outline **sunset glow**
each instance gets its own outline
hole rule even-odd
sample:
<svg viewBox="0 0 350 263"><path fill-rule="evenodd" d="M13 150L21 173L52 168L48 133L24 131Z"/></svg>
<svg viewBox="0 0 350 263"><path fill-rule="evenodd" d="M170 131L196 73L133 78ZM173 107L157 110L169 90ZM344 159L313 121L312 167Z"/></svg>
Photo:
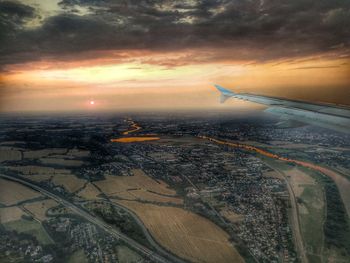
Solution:
<svg viewBox="0 0 350 263"><path fill-rule="evenodd" d="M28 37L11 44L7 43L3 50L0 78L0 99L2 111L53 111L88 110L98 99L98 110L173 109L187 108L194 109L205 108L252 107L249 103L230 100L226 105L220 105L213 84L217 83L235 91L343 104L349 104L350 64L349 51L342 32L325 31L326 24L314 34L315 28L308 33L304 41L293 42L289 37L293 35L298 36L298 30L291 30L287 36L281 37L278 32L268 29L246 28L253 32L269 30L270 39L261 38L258 33L244 34L234 33L238 21L227 23L227 13L240 10L242 6L226 5L217 3L217 8L209 9L210 16L201 18L188 17L185 10L177 10L172 2L162 5L149 7L169 15L174 13L184 17L163 26L175 34L163 33L161 29L150 22L149 29L153 36L141 33L136 34L111 19L102 7L83 3L74 5L75 13L69 13L70 2L53 1L49 3L31 0L18 2L9 12L15 8L22 9L28 8L28 13L18 13L25 16L16 22L18 26L17 31L32 35L37 39L35 43ZM222 19L220 26L224 27L230 25L234 36L216 34L216 19ZM265 15L261 14L261 22L265 17L277 15L272 2L263 3ZM246 14L253 22L257 14L252 3L243 1ZM322 11L323 18L322 23L326 23L335 13ZM202 34L201 19L206 22L211 31ZM198 9L196 1L189 1L188 5ZM135 23L137 29L139 21L129 21L125 16L125 23ZM288 27L290 20L285 20L280 28ZM140 16L145 10L135 7ZM47 35L41 36L43 30L48 30ZM228 27L221 32L231 32ZM102 30L112 30L101 34ZM163 45L156 45L161 40ZM28 50L21 50L24 45ZM141 26L148 27L144 22ZM325 47L328 42L333 44ZM88 106L84 101L89 101ZM114 36L120 34L120 38Z"/></svg>

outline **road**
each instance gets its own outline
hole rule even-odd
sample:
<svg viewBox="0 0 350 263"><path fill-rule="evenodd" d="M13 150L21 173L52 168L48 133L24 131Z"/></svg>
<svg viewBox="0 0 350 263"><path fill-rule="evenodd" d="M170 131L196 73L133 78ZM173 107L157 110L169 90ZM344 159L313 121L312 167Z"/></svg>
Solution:
<svg viewBox="0 0 350 263"><path fill-rule="evenodd" d="M126 207L108 200L107 199L102 201L105 202L113 206L123 210L127 212L129 215L133 217L133 218L143 231L147 240L156 250L162 254L167 256L167 258L170 258L173 262L180 263L184 263L186 262L178 258L171 254L159 245L153 238L144 224L135 213ZM83 201L82 204L89 203L92 201Z"/></svg>
<svg viewBox="0 0 350 263"><path fill-rule="evenodd" d="M295 241L296 249L302 263L308 263L308 260L304 246L303 240L301 232L301 227L299 213L296 199L295 194L292 187L289 182L286 176L282 171L275 167L265 162L265 164L278 173L283 177L287 187L289 194L291 205L291 219L293 235Z"/></svg>
<svg viewBox="0 0 350 263"><path fill-rule="evenodd" d="M159 255L147 248L130 238L116 230L112 227L99 219L91 215L86 211L63 198L55 194L50 192L45 189L26 180L22 178L16 177L0 174L0 177L5 179L19 183L41 193L42 194L56 201L84 218L91 223L96 225L110 234L121 240L129 245L134 249L154 262L164 263L173 262Z"/></svg>

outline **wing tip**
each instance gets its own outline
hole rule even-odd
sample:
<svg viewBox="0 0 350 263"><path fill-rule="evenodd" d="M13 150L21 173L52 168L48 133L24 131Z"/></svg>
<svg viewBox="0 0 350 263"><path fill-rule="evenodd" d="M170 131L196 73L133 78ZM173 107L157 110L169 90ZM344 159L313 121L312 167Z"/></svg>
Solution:
<svg viewBox="0 0 350 263"><path fill-rule="evenodd" d="M217 84L214 84L215 88L220 92L226 95L230 94L231 95L235 93Z"/></svg>
<svg viewBox="0 0 350 263"><path fill-rule="evenodd" d="M234 95L234 92L231 91L226 89L221 86L217 84L214 84L215 88L219 91L221 95L220 98L220 103L224 103L226 100Z"/></svg>

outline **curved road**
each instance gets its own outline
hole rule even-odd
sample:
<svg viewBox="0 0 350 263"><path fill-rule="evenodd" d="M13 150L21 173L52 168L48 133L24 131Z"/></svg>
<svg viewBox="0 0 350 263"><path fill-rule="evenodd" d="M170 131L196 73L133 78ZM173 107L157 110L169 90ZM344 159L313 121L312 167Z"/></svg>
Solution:
<svg viewBox="0 0 350 263"><path fill-rule="evenodd" d="M169 258L174 262L181 263L186 263L182 259L178 258L169 252L167 251L156 242L144 224L134 212L127 208L119 204L111 202L112 201L107 200L103 200L103 202L105 202L113 206L123 210L127 212L136 222L142 229L144 233L146 238L153 247L159 252ZM81 203L83 204L93 202L95 201L83 201Z"/></svg>

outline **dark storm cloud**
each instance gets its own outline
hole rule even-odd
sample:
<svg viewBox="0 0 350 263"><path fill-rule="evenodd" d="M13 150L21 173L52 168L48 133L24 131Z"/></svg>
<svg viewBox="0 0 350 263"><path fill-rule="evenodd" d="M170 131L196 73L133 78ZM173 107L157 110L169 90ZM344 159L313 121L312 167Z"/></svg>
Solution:
<svg viewBox="0 0 350 263"><path fill-rule="evenodd" d="M24 23L36 15L32 7L16 2L0 1L1 19L1 32L0 57L2 65L29 61L47 57L60 59L67 56L73 57L81 52L99 50L136 50L140 49L155 50L174 50L204 48L224 49L231 50L233 58L265 60L277 58L310 55L327 51L335 47L344 50L348 49L350 38L350 0L204 0L182 1L160 0L131 0L127 1L97 0L63 0L59 4L63 12L47 18L36 28L25 27ZM85 14L78 13L81 7L85 8Z"/></svg>
<svg viewBox="0 0 350 263"><path fill-rule="evenodd" d="M5 1L1 1L0 4L0 40L3 46L11 43L10 40L14 38L17 31L23 24L26 19L33 18L35 15L34 8L25 5L18 2Z"/></svg>
<svg viewBox="0 0 350 263"><path fill-rule="evenodd" d="M30 17L34 15L34 8L33 8L17 2L6 1L2 1L1 3L0 1L0 11L2 15L11 17L12 18L19 18Z"/></svg>

